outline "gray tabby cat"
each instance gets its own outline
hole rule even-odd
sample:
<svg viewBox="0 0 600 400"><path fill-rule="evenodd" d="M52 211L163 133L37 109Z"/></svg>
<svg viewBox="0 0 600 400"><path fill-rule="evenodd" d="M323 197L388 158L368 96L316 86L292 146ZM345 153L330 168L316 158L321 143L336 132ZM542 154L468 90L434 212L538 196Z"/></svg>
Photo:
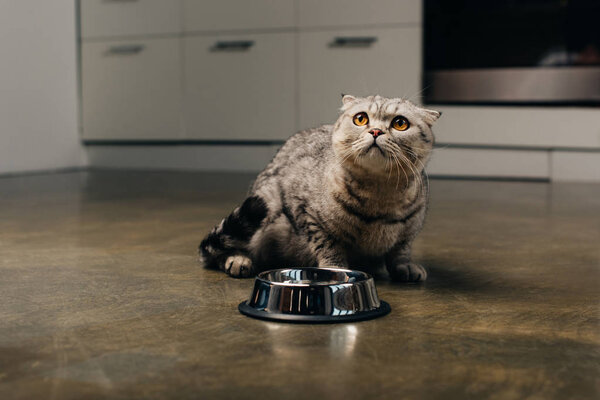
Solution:
<svg viewBox="0 0 600 400"><path fill-rule="evenodd" d="M271 268L321 266L356 267L384 262L392 279L411 282L424 281L428 272L420 265L412 262L410 257L411 243L423 225L427 207L428 191L424 168L432 150L434 139L431 126L441 116L439 112L419 107L406 100L376 96L361 98L345 95L341 113L335 124L299 132L289 139L266 168L260 173L244 203L212 230L199 246L201 260L206 267L218 268L234 277L249 277L262 270Z"/></svg>

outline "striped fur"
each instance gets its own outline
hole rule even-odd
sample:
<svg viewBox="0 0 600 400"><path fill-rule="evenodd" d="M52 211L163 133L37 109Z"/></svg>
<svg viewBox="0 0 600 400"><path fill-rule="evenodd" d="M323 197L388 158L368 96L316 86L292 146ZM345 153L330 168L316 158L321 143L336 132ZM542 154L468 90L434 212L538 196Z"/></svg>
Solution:
<svg viewBox="0 0 600 400"><path fill-rule="evenodd" d="M410 246L423 224L427 207L428 189L424 167L430 155L434 140L431 127L440 114L435 111L423 109L403 99L389 99L378 96L363 98L344 96L340 115L336 123L300 132L290 138L256 180L246 201L209 234L200 245L201 258L205 266L219 268L236 278L250 276L263 269L296 266L336 266L357 268L370 264L385 264L391 277L401 281L421 281L426 279L426 270L410 260ZM400 115L407 119L411 126L403 132L392 129L391 120ZM364 127L353 124L353 116L360 112L367 112L370 121ZM384 133L375 139L368 131L376 127Z"/></svg>
<svg viewBox="0 0 600 400"><path fill-rule="evenodd" d="M236 209L207 235L207 237L200 243L199 250L201 261L206 268L225 268L225 261L231 256L245 256L250 253L247 247L250 240L260 226L267 214L267 206L261 198L254 196L249 196L240 207ZM240 271L249 273L252 271Z"/></svg>

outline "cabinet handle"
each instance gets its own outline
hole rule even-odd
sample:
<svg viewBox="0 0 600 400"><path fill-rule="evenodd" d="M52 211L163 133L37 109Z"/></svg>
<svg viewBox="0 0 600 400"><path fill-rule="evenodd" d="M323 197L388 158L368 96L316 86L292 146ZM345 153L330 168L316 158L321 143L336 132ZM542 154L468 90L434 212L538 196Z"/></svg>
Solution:
<svg viewBox="0 0 600 400"><path fill-rule="evenodd" d="M333 41L330 45L332 47L369 47L377 41L377 37L335 37Z"/></svg>
<svg viewBox="0 0 600 400"><path fill-rule="evenodd" d="M107 3L121 3L132 2L136 2L139 0L102 0L102 2Z"/></svg>
<svg viewBox="0 0 600 400"><path fill-rule="evenodd" d="M109 54L122 55L130 55L137 54L144 50L145 49L145 45L141 45L135 44L137 45L127 45L111 46L108 51Z"/></svg>
<svg viewBox="0 0 600 400"><path fill-rule="evenodd" d="M250 40L241 40L237 41L217 41L210 50L214 51L245 51L254 46L255 42Z"/></svg>

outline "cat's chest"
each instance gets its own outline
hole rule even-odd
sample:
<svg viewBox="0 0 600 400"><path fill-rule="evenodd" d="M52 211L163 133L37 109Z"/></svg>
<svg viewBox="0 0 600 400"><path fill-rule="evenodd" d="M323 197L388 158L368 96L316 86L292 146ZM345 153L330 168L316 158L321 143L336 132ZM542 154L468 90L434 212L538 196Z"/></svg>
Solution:
<svg viewBox="0 0 600 400"><path fill-rule="evenodd" d="M337 230L343 240L350 246L363 253L378 255L385 253L391 249L406 230L406 222L404 218L408 210L413 207L419 195L415 192L405 193L380 193L364 190L356 186L346 185L340 187L332 193L332 200L329 204L335 208Z"/></svg>
<svg viewBox="0 0 600 400"><path fill-rule="evenodd" d="M335 223L335 229L339 239L344 242L349 246L362 253L372 255L379 255L387 252L393 247L406 228L404 223L400 222L403 214L395 209L385 209L373 207L361 207L357 204L339 204L336 214Z"/></svg>
<svg viewBox="0 0 600 400"><path fill-rule="evenodd" d="M345 228L347 237L351 245L365 254L381 254L390 250L396 243L403 230L402 224L370 223L357 223L350 225L349 223Z"/></svg>

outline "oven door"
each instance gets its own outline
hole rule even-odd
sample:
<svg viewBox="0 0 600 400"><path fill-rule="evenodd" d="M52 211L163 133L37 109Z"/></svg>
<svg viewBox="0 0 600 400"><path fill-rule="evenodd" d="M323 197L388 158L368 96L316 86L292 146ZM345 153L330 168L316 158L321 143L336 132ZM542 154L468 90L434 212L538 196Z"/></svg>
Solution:
<svg viewBox="0 0 600 400"><path fill-rule="evenodd" d="M600 0L496 0L492 2L469 0L450 2L439 0L425 0L425 19L424 84L426 101L430 103L543 104L600 104L600 25L597 21L600 11Z"/></svg>

